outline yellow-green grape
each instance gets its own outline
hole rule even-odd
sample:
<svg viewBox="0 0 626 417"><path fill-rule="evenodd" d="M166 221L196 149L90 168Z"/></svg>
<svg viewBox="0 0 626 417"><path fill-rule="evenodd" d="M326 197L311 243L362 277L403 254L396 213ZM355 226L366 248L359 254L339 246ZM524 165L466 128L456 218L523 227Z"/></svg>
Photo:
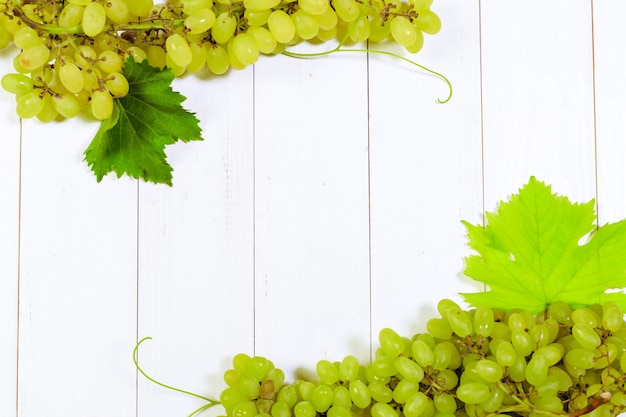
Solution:
<svg viewBox="0 0 626 417"><path fill-rule="evenodd" d="M12 39L12 35L2 24L2 22L0 22L0 49L2 49L9 45Z"/></svg>
<svg viewBox="0 0 626 417"><path fill-rule="evenodd" d="M109 74L105 82L107 87L112 95L116 97L123 97L127 95L129 91L129 84L127 78L123 74L118 72L114 72Z"/></svg>
<svg viewBox="0 0 626 417"><path fill-rule="evenodd" d="M224 47L220 45L208 45L207 48L207 66L212 73L216 75L221 75L227 72L230 67L230 63L228 53Z"/></svg>
<svg viewBox="0 0 626 417"><path fill-rule="evenodd" d="M334 27L330 29L324 29L320 28L316 37L319 41L326 42L336 38L337 36L337 29L338 28Z"/></svg>
<svg viewBox="0 0 626 417"><path fill-rule="evenodd" d="M82 19L82 29L86 35L92 38L99 34L103 31L106 21L107 15L104 6L98 2L91 2L85 6Z"/></svg>
<svg viewBox="0 0 626 417"><path fill-rule="evenodd" d="M396 410L388 404L380 402L373 404L371 409L371 413L372 417L398 417L398 414Z"/></svg>
<svg viewBox="0 0 626 417"><path fill-rule="evenodd" d="M213 6L213 0L181 0L184 15L190 15L195 13L201 9L211 9Z"/></svg>
<svg viewBox="0 0 626 417"><path fill-rule="evenodd" d="M393 400L399 404L403 404L411 397L413 393L419 391L420 386L418 382L412 381L405 379L401 379L393 389Z"/></svg>
<svg viewBox="0 0 626 417"><path fill-rule="evenodd" d="M339 18L343 21L347 23L351 22L357 18L360 14L361 8L354 0L332 0L332 4Z"/></svg>
<svg viewBox="0 0 626 417"><path fill-rule="evenodd" d="M266 24L270 15L273 11L269 9L260 11L252 11L246 9L244 13L244 17L248 23L249 27L262 26Z"/></svg>
<svg viewBox="0 0 626 417"><path fill-rule="evenodd" d="M1 80L1 84L3 89L8 92L19 96L23 95L32 91L34 87L34 83L33 79L23 74L10 73L4 75Z"/></svg>
<svg viewBox="0 0 626 417"><path fill-rule="evenodd" d="M401 375L408 381L419 382L423 380L425 374L423 368L415 361L403 356L399 356L395 361L394 366Z"/></svg>
<svg viewBox="0 0 626 417"><path fill-rule="evenodd" d="M419 30L425 33L433 35L439 32L441 28L441 21L439 17L435 13L430 10L424 10L419 12L417 17L414 20L415 25L419 28Z"/></svg>
<svg viewBox="0 0 626 417"><path fill-rule="evenodd" d="M294 13L290 15L295 27L298 37L305 40L309 40L315 37L319 31L319 22L317 18L309 14L302 9L299 9Z"/></svg>
<svg viewBox="0 0 626 417"><path fill-rule="evenodd" d="M257 61L259 54L259 49L253 37L247 33L240 33L233 38L232 43L232 50L236 57L238 61L245 65L249 65L253 64Z"/></svg>
<svg viewBox="0 0 626 417"><path fill-rule="evenodd" d="M396 42L405 47L408 47L414 44L417 38L417 32L415 28L409 19L404 16L396 16L391 20L390 25L390 31L391 35Z"/></svg>
<svg viewBox="0 0 626 417"><path fill-rule="evenodd" d="M328 30L336 28L338 19L336 12L331 7L327 7L327 8L322 14L316 15L319 25L320 30Z"/></svg>
<svg viewBox="0 0 626 417"><path fill-rule="evenodd" d="M45 95L42 99L43 104L43 108L36 116L38 120L44 123L48 123L58 118L59 114L52 103L52 99L49 95Z"/></svg>
<svg viewBox="0 0 626 417"><path fill-rule="evenodd" d="M291 408L287 403L279 401L277 401L272 405L271 410L270 412L272 417L291 417Z"/></svg>
<svg viewBox="0 0 626 417"><path fill-rule="evenodd" d="M418 391L411 396L406 402L403 407L403 413L405 417L419 417L424 415L428 415L427 410L431 409L434 415L434 405L431 399L427 395L422 392Z"/></svg>
<svg viewBox="0 0 626 417"><path fill-rule="evenodd" d="M274 10L270 15L267 22L268 28L277 40L277 42L286 44L292 40L296 34L296 29L293 22L287 13L282 10Z"/></svg>
<svg viewBox="0 0 626 417"><path fill-rule="evenodd" d="M77 116L80 112L81 106L78 100L73 96L69 94L65 94L63 95L57 95L52 98L52 103L59 114L66 118L72 118Z"/></svg>
<svg viewBox="0 0 626 417"><path fill-rule="evenodd" d="M452 307L446 311L446 317L449 324L455 334L460 337L465 337L471 335L473 332L473 327L471 319L467 311L462 310L460 307ZM413 27L410 22L402 16L400 16L393 19L391 23L391 31L393 37L394 29L394 22L398 19L407 23L412 29ZM399 26L405 25L403 23Z"/></svg>
<svg viewBox="0 0 626 417"><path fill-rule="evenodd" d="M203 43L194 42L189 45L192 56L192 60L187 66L187 71L194 73L199 71L206 65L207 53L207 49Z"/></svg>
<svg viewBox="0 0 626 417"><path fill-rule="evenodd" d="M171 55L167 54L166 57L166 67L171 70L175 77L179 77L183 75L186 71L186 66L180 66L172 60L172 59Z"/></svg>
<svg viewBox="0 0 626 417"><path fill-rule="evenodd" d="M337 367L331 362L327 360L319 360L316 365L316 370L317 374L322 382L326 384L331 385L335 384L339 379L339 371Z"/></svg>
<svg viewBox="0 0 626 417"><path fill-rule="evenodd" d="M370 390L366 384L362 381L358 379L350 383L349 388L350 395L353 402L358 408L364 409L370 405L371 401L371 394Z"/></svg>
<svg viewBox="0 0 626 417"><path fill-rule="evenodd" d="M387 38L390 34L390 25L389 20L384 21L378 16L372 16L370 23L370 32L368 40L372 42L379 42Z"/></svg>
<svg viewBox="0 0 626 417"><path fill-rule="evenodd" d="M142 60L148 59L147 53L145 50L138 46L131 46L125 51L128 56L132 56L134 60L138 63L144 61Z"/></svg>
<svg viewBox="0 0 626 417"><path fill-rule="evenodd" d="M406 50L411 53L415 53L419 52L422 48L424 44L424 37L422 32L416 29L416 33L417 37L415 41L412 45L405 47ZM415 24L412 25L415 26Z"/></svg>
<svg viewBox="0 0 626 417"><path fill-rule="evenodd" d="M432 348L423 340L418 339L412 342L412 350L413 360L419 364L422 367L431 366L434 362L434 354Z"/></svg>
<svg viewBox="0 0 626 417"><path fill-rule="evenodd" d="M518 356L525 357L529 355L533 351L534 347L533 341L528 333L522 330L516 330L511 333L511 342L516 351Z"/></svg>
<svg viewBox="0 0 626 417"><path fill-rule="evenodd" d="M82 20L84 11L84 7L69 3L64 6L59 15L57 23L59 27L67 28L76 26L80 25Z"/></svg>
<svg viewBox="0 0 626 417"><path fill-rule="evenodd" d="M16 111L17 115L21 118L27 119L35 117L37 114L43 110L45 104L43 100L40 96L38 92L32 91L21 96L18 100L16 106Z"/></svg>
<svg viewBox="0 0 626 417"><path fill-rule="evenodd" d="M621 328L624 321L624 316L623 312L621 308L616 302L609 301L604 304L603 308L602 323L603 328L612 332L617 332Z"/></svg>
<svg viewBox="0 0 626 417"><path fill-rule="evenodd" d="M528 363L525 371L526 379L530 384L535 385L540 384L544 381L548 374L548 369L549 367L544 357L542 356L533 356Z"/></svg>
<svg viewBox="0 0 626 417"><path fill-rule="evenodd" d="M487 359L480 359L476 364L474 370L479 377L488 382L496 382L502 379L504 374L504 370L501 365L494 361Z"/></svg>
<svg viewBox="0 0 626 417"><path fill-rule="evenodd" d="M267 54L273 53L276 48L277 42L275 38L272 34L267 28L258 26L250 26L247 31L248 34L253 37L256 44L258 48L260 53Z"/></svg>
<svg viewBox="0 0 626 417"><path fill-rule="evenodd" d="M572 325L572 334L581 347L588 349L593 349L600 345L601 342L600 337L591 326L583 322Z"/></svg>
<svg viewBox="0 0 626 417"><path fill-rule="evenodd" d="M21 49L25 49L43 44L43 40L39 36L37 31L30 27L26 26L21 28L14 34L13 41L17 48Z"/></svg>
<svg viewBox="0 0 626 417"><path fill-rule="evenodd" d="M501 341L497 346L494 353L496 360L501 366L508 367L512 366L515 362L517 358L517 354L514 347L510 342L506 341Z"/></svg>
<svg viewBox="0 0 626 417"><path fill-rule="evenodd" d="M187 41L181 34L176 33L169 36L166 41L166 51L167 55L176 65L181 67L185 67L191 62L192 58L192 54L189 45Z"/></svg>
<svg viewBox="0 0 626 417"><path fill-rule="evenodd" d="M156 45L149 45L146 52L148 61L150 65L158 68L162 68L166 66L166 53L164 49L160 46Z"/></svg>
<svg viewBox="0 0 626 417"><path fill-rule="evenodd" d="M326 415L328 417L352 417L351 409L343 407L339 406L331 406L327 412Z"/></svg>
<svg viewBox="0 0 626 417"><path fill-rule="evenodd" d="M601 320L595 312L588 308L576 308L572 313L572 320L574 324L585 323L591 327L596 329L601 322Z"/></svg>
<svg viewBox="0 0 626 417"><path fill-rule="evenodd" d="M355 381L358 377L359 371L359 364L358 360L355 356L351 355L346 355L339 364L338 369L339 379L344 382L351 382Z"/></svg>
<svg viewBox="0 0 626 417"><path fill-rule="evenodd" d="M154 0L127 0L125 2L127 7L129 11L132 15L140 17L144 17L149 15L154 5Z"/></svg>
<svg viewBox="0 0 626 417"><path fill-rule="evenodd" d="M113 109L113 101L112 97L108 91L102 90L97 90L92 93L91 98L91 111L94 117L99 120L103 120L108 118L111 116Z"/></svg>
<svg viewBox="0 0 626 417"><path fill-rule="evenodd" d="M216 20L211 29L211 36L213 37L214 41L220 44L226 44L231 39L235 32L237 24L237 19L227 11L224 11L217 16Z"/></svg>
<svg viewBox="0 0 626 417"><path fill-rule="evenodd" d="M24 70L31 72L36 70L40 68L49 61L50 55L50 50L46 46L42 44L38 44L27 48L22 51L17 57L19 66Z"/></svg>
<svg viewBox="0 0 626 417"><path fill-rule="evenodd" d="M184 24L187 29L189 34L198 34L206 32L213 26L216 20L216 17L212 9L207 8L203 8L186 17Z"/></svg>
<svg viewBox="0 0 626 417"><path fill-rule="evenodd" d="M386 403L390 402L393 398L393 393L390 387L385 384L377 382L371 382L368 387L370 391L373 400L382 403Z"/></svg>
<svg viewBox="0 0 626 417"><path fill-rule="evenodd" d="M83 78L84 82L84 89L86 90L99 89L99 85L98 82L99 82L97 73L87 68L85 68L81 70L81 74Z"/></svg>
<svg viewBox="0 0 626 417"><path fill-rule="evenodd" d="M333 387L333 397L332 406L336 407L340 407L348 409L352 408L352 402L351 398L350 393L347 387L343 385L338 385Z"/></svg>
<svg viewBox="0 0 626 417"><path fill-rule="evenodd" d="M23 22L19 19L12 18L7 14L0 14L0 26L4 27L11 35L14 35L17 31L23 27Z"/></svg>
<svg viewBox="0 0 626 417"><path fill-rule="evenodd" d="M298 0L298 4L300 8L309 14L314 15L320 15L326 12L330 8L330 4L329 0Z"/></svg>
<svg viewBox="0 0 626 417"><path fill-rule="evenodd" d="M452 334L452 330L448 322L442 318L432 318L427 321L426 326L427 331L433 336L438 339L447 340L451 338Z"/></svg>
<svg viewBox="0 0 626 417"><path fill-rule="evenodd" d="M105 11L108 18L112 21L117 24L122 24L127 23L130 19L132 17L126 4L123 0L107 0L105 4Z"/></svg>
<svg viewBox="0 0 626 417"><path fill-rule="evenodd" d="M313 406L317 412L322 413L327 411L331 406L334 394L333 388L324 383L320 383L320 384L316 386L311 395L310 401Z"/></svg>
<svg viewBox="0 0 626 417"><path fill-rule="evenodd" d="M280 2L280 0L243 0L243 4L245 8L254 11L266 10L271 9L277 6Z"/></svg>
<svg viewBox="0 0 626 417"><path fill-rule="evenodd" d="M484 337L488 337L491 335L495 323L494 318L494 313L491 308L483 307L477 307L474 313L473 322L473 326L475 333Z"/></svg>
<svg viewBox="0 0 626 417"><path fill-rule="evenodd" d="M123 62L119 54L115 52L110 50L106 50L99 54L97 60L97 64L99 68L107 73L121 72L123 66Z"/></svg>
<svg viewBox="0 0 626 417"><path fill-rule="evenodd" d="M469 382L461 385L457 388L456 393L458 399L467 404L478 404L488 400L490 395L490 391L488 386L483 383L479 382Z"/></svg>
<svg viewBox="0 0 626 417"><path fill-rule="evenodd" d="M81 91L84 87L84 80L83 75L79 67L73 62L67 62L61 64L58 70L58 77L62 84L69 92L73 93L77 93Z"/></svg>
<svg viewBox="0 0 626 417"><path fill-rule="evenodd" d="M294 407L294 413L295 417L315 417L317 413L315 409L311 403L307 401L299 401Z"/></svg>
<svg viewBox="0 0 626 417"><path fill-rule="evenodd" d="M259 412L256 403L252 401L246 401L236 404L233 408L232 413L233 417L255 417Z"/></svg>
<svg viewBox="0 0 626 417"><path fill-rule="evenodd" d="M67 0L67 3L75 5L84 7L88 5L92 0Z"/></svg>
<svg viewBox="0 0 626 417"><path fill-rule="evenodd" d="M457 409L457 405L456 398L452 395L448 393L442 392L444 393L439 393L433 396L433 401L436 408L438 412L443 413L449 415L453 415Z"/></svg>
<svg viewBox="0 0 626 417"><path fill-rule="evenodd" d="M362 15L351 23L349 28L350 38L353 42L362 42L366 41L369 37L370 33L370 21L366 16Z"/></svg>
<svg viewBox="0 0 626 417"><path fill-rule="evenodd" d="M76 64L82 68L89 67L94 63L97 58L97 52L91 46L87 45L79 45L76 49L74 53L74 59Z"/></svg>

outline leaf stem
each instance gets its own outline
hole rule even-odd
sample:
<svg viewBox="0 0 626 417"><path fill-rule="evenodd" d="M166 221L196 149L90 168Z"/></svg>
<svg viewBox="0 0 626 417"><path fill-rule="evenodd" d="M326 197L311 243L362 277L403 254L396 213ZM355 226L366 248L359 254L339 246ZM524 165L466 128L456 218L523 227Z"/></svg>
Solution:
<svg viewBox="0 0 626 417"><path fill-rule="evenodd" d="M198 394L174 387L168 385L158 381L151 377L139 366L137 356L139 346L146 340L152 340L152 337L143 337L136 345L133 351L133 361L136 368L145 378L154 383L165 388L178 392L196 397L207 401L207 404L204 405L196 410L188 416L190 417L213 406L221 404L216 400L211 399L202 395Z"/></svg>

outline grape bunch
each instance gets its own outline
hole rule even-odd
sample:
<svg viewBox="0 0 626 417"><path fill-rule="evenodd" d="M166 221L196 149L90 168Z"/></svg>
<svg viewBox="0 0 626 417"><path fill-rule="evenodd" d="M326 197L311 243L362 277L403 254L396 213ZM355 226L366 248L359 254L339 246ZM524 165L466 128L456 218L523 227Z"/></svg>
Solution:
<svg viewBox="0 0 626 417"><path fill-rule="evenodd" d="M507 312L484 307L464 310L451 300L443 299L437 306L440 316L429 320L425 331L406 339L390 328L381 329L379 336L380 345L371 364L362 364L351 354L336 363L321 359L316 366L317 381L299 380L286 385L284 373L265 357L238 354L233 359L233 368L226 371L224 377L227 387L219 397L228 417L439 417L458 416L481 417L502 415L539 417L544 416L580 416L607 417L617 415L626 409L626 328L622 309L614 302L573 309L563 302L555 302L538 315L515 309Z"/></svg>
<svg viewBox="0 0 626 417"><path fill-rule="evenodd" d="M212 74L221 75L231 69L242 69L256 62L260 54L271 55L282 53L287 47L304 41L323 42L335 39L341 42L355 42L392 40L413 53L418 52L424 41L424 34L436 34L440 29L441 21L430 8L432 0L291 0L171 0L156 4L151 0L0 0L0 50L13 42L20 51L12 62L16 72L2 77L2 87L16 97L16 113L23 118L37 118L43 122L83 115L100 121L111 117L114 99L124 97L129 91L129 84L124 74L124 62L131 57L137 61L147 60L154 67L171 69L176 76L208 69Z"/></svg>

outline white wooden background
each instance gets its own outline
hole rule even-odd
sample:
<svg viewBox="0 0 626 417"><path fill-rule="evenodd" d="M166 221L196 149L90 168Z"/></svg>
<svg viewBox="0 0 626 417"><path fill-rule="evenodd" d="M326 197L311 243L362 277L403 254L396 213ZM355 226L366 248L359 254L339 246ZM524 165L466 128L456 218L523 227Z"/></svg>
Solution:
<svg viewBox="0 0 626 417"><path fill-rule="evenodd" d="M502 1L435 0L433 7L444 23L440 34L428 38L416 60L448 76L454 86L454 98L446 105L434 103L448 94L444 83L399 61L374 55L346 54L319 59L263 58L252 68L205 81L192 76L176 82L176 89L189 97L185 107L196 111L204 129L205 142L172 146L168 151L176 172L172 188L110 177L98 184L82 160L82 153L98 126L77 121L51 125L16 119L11 95L0 92L0 342L0 416L184 417L203 402L166 390L138 377L130 359L135 342L146 335L154 338L140 349L140 363L158 380L202 394L217 396L223 386L221 375L236 352L269 356L292 379L298 368L311 369L319 358L337 360L350 353L368 361L380 328L390 326L406 336L422 330L440 297L458 299L457 292L481 288L462 276L463 257L469 255L461 219L475 223L533 175L553 185L553 190L580 202L596 198L600 224L626 217L626 47L625 2L605 0ZM1 52L1 73L9 72L13 51Z"/></svg>

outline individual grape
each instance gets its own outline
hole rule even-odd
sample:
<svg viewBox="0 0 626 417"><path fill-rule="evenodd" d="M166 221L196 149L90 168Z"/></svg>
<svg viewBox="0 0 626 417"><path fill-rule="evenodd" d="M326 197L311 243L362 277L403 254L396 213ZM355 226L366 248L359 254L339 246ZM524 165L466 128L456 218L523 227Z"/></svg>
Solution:
<svg viewBox="0 0 626 417"><path fill-rule="evenodd" d="M393 356L397 356L404 352L405 346L403 338L396 332L390 328L382 328L379 333L379 342L382 350L386 355Z"/></svg>
<svg viewBox="0 0 626 417"><path fill-rule="evenodd" d="M548 374L542 383L534 385L534 387L539 397L556 396L559 391L559 380L556 376Z"/></svg>
<svg viewBox="0 0 626 417"><path fill-rule="evenodd" d="M406 380L415 382L419 382L423 380L424 376L424 371L422 367L417 363L415 361L403 356L401 356L395 359L394 367Z"/></svg>
<svg viewBox="0 0 626 417"><path fill-rule="evenodd" d="M339 407L349 409L352 407L352 401L350 393L348 389L345 385L338 385L333 388L333 394L332 407Z"/></svg>
<svg viewBox="0 0 626 417"><path fill-rule="evenodd" d="M576 308L572 313L572 320L574 324L583 323L588 325L593 328L596 328L602 322L599 316L589 308Z"/></svg>
<svg viewBox="0 0 626 417"><path fill-rule="evenodd" d="M198 34L206 32L215 24L216 20L215 14L212 9L208 8L204 8L197 11L185 18L184 24L187 29L189 34Z"/></svg>
<svg viewBox="0 0 626 417"><path fill-rule="evenodd" d="M401 379L393 389L393 401L399 404L404 404L410 397L415 392L419 391L420 387L419 382L406 379Z"/></svg>
<svg viewBox="0 0 626 417"><path fill-rule="evenodd" d="M448 369L443 369L438 371L434 377L436 384L444 390L452 390L457 386L459 382L459 378L456 373L452 370Z"/></svg>
<svg viewBox="0 0 626 417"><path fill-rule="evenodd" d="M268 19L273 10L269 9L260 11L253 11L246 9L244 13L244 18L248 23L249 27L248 31L252 27L260 27L267 24Z"/></svg>
<svg viewBox="0 0 626 417"><path fill-rule="evenodd" d="M581 347L588 349L593 349L600 345L601 341L599 336L591 326L583 322L573 324L572 329L572 334Z"/></svg>
<svg viewBox="0 0 626 417"><path fill-rule="evenodd" d="M349 30L350 35L350 39L354 42L362 42L366 41L369 37L370 33L370 22L365 15L361 15L351 23Z"/></svg>
<svg viewBox="0 0 626 417"><path fill-rule="evenodd" d="M563 404L560 398L556 396L547 396L543 397L539 397L533 402L533 406L540 410L547 411L554 413L559 413L563 411Z"/></svg>
<svg viewBox="0 0 626 417"><path fill-rule="evenodd" d="M483 383L479 382L470 382L465 384L459 385L456 392L457 398L467 404L478 404L488 400L490 396L490 391L488 386Z"/></svg>
<svg viewBox="0 0 626 417"><path fill-rule="evenodd" d="M112 21L117 24L125 24L130 20L131 16L130 12L126 4L123 0L107 0L105 4L105 12L108 18Z"/></svg>
<svg viewBox="0 0 626 417"><path fill-rule="evenodd" d="M318 34L319 30L319 22L317 18L303 10L299 9L294 13L290 15L295 27L298 37L305 40L309 40L313 38Z"/></svg>
<svg viewBox="0 0 626 417"><path fill-rule="evenodd" d="M196 13L199 9L212 8L213 6L213 0L181 0L182 10L185 15L190 15Z"/></svg>
<svg viewBox="0 0 626 417"><path fill-rule="evenodd" d="M106 21L107 15L104 6L98 2L91 2L85 6L82 19L82 29L86 35L92 38L99 34L103 31Z"/></svg>
<svg viewBox="0 0 626 417"><path fill-rule="evenodd" d="M573 349L567 352L564 357L564 362L576 368L585 369L591 369L594 365L594 360L595 356L593 351L587 349L581 348Z"/></svg>
<svg viewBox="0 0 626 417"><path fill-rule="evenodd" d="M369 406L371 402L371 393L369 388L363 381L359 380L355 380L354 382L350 383L349 390L353 403L359 408L363 409Z"/></svg>
<svg viewBox="0 0 626 417"><path fill-rule="evenodd" d="M73 62L66 62L58 68L58 76L60 80L63 85L69 92L73 93L77 93L84 89L84 79L81 71L79 67Z"/></svg>
<svg viewBox="0 0 626 417"><path fill-rule="evenodd" d="M333 399L333 389L329 386L327 384L321 383L314 390L310 398L310 402L313 406L317 412L321 413L326 412L332 403Z"/></svg>
<svg viewBox="0 0 626 417"><path fill-rule="evenodd" d="M231 38L226 47L226 49L228 53L228 57L230 65L230 67L236 70L240 70L245 69L247 65L241 62L238 58L236 53L234 52L233 47L233 39Z"/></svg>
<svg viewBox="0 0 626 417"><path fill-rule="evenodd" d="M290 405L284 402L278 401L272 405L271 412L271 416L274 417L291 417L291 409Z"/></svg>
<svg viewBox="0 0 626 417"><path fill-rule="evenodd" d="M194 73L200 71L206 64L206 62L208 51L204 44L198 42L194 42L189 45L192 56L192 60L186 67L187 71Z"/></svg>
<svg viewBox="0 0 626 417"><path fill-rule="evenodd" d="M326 384L331 385L335 383L339 380L339 371L334 364L327 360L324 359L317 362L316 366L316 370L317 374L322 382Z"/></svg>
<svg viewBox="0 0 626 417"><path fill-rule="evenodd" d="M260 53L269 54L274 52L277 46L277 42L275 38L272 34L267 28L258 26L250 26L247 31L248 34L253 37L254 41L258 48Z"/></svg>
<svg viewBox="0 0 626 417"><path fill-rule="evenodd" d="M514 363L510 365L507 371L509 379L510 379L514 382L522 382L526 380L526 372L527 364L526 359L522 356L518 354L516 359Z"/></svg>
<svg viewBox="0 0 626 417"><path fill-rule="evenodd" d="M412 354L414 361L422 367L431 366L434 362L434 355L433 351L429 345L423 340L416 340L412 342Z"/></svg>
<svg viewBox="0 0 626 417"><path fill-rule="evenodd" d="M316 386L312 382L306 381L299 381L298 387L298 391L300 396L303 400L309 401Z"/></svg>
<svg viewBox="0 0 626 417"><path fill-rule="evenodd" d="M12 40L12 35L4 26L0 20L0 49L3 49L9 45L9 44Z"/></svg>
<svg viewBox="0 0 626 417"><path fill-rule="evenodd" d="M307 401L299 401L294 407L294 413L295 417L316 417L317 412L311 403Z"/></svg>
<svg viewBox="0 0 626 417"><path fill-rule="evenodd" d="M442 318L432 318L427 321L426 326L427 331L434 337L438 339L445 340L449 340L452 336L452 329L447 321Z"/></svg>
<svg viewBox="0 0 626 417"><path fill-rule="evenodd" d="M10 73L3 76L1 80L1 84L3 89L8 92L16 95L20 96L32 91L34 87L34 83L33 79L23 74Z"/></svg>
<svg viewBox="0 0 626 417"><path fill-rule="evenodd" d="M531 354L534 349L534 345L532 340L528 333L522 330L516 330L511 333L511 342L516 351L519 356L525 357Z"/></svg>
<svg viewBox="0 0 626 417"><path fill-rule="evenodd" d="M423 32L428 34L433 35L439 32L441 28L441 20L435 13L430 10L424 10L420 12L414 21L419 30Z"/></svg>
<svg viewBox="0 0 626 417"><path fill-rule="evenodd" d="M25 26L21 28L14 34L13 41L17 48L24 49L43 44L43 40L39 37L39 33L35 30L30 27Z"/></svg>
<svg viewBox="0 0 626 417"><path fill-rule="evenodd" d="M489 337L493 331L495 323L494 318L494 311L490 308L482 307L478 307L475 311L473 319L473 328L476 334L480 335L484 337Z"/></svg>
<svg viewBox="0 0 626 417"><path fill-rule="evenodd" d="M331 407L330 407L326 414L327 417L352 417L351 409L347 408L338 406L333 406Z"/></svg>
<svg viewBox="0 0 626 417"><path fill-rule="evenodd" d="M109 74L106 81L106 85L112 95L116 97L123 97L127 95L129 91L129 84L127 79L123 74L118 72L114 72Z"/></svg>
<svg viewBox="0 0 626 417"><path fill-rule="evenodd" d="M517 354L514 347L510 342L506 341L502 341L498 345L494 352L496 360L501 366L508 367L512 366L515 362L517 358Z"/></svg>
<svg viewBox="0 0 626 417"><path fill-rule="evenodd" d="M150 65L158 68L162 68L166 66L167 59L166 55L166 51L164 50L162 46L156 45L149 45L146 52L148 61Z"/></svg>
<svg viewBox="0 0 626 417"><path fill-rule="evenodd" d="M311 15L320 15L326 12L330 8L330 4L329 0L298 0L299 7L307 13Z"/></svg>
<svg viewBox="0 0 626 417"><path fill-rule="evenodd" d="M415 28L409 19L403 16L396 16L391 20L390 25L390 31L391 35L396 42L405 47L409 47L414 44L417 39L417 32ZM456 308L455 311L463 311L459 309L461 308Z"/></svg>
<svg viewBox="0 0 626 417"><path fill-rule="evenodd" d="M232 50L236 57L238 61L245 65L249 65L253 64L257 61L259 54L259 49L253 37L247 33L239 33L233 38L232 43Z"/></svg>
<svg viewBox="0 0 626 417"><path fill-rule="evenodd" d="M434 405L431 399L422 392L416 392L407 400L403 407L403 414L407 417L419 417L424 415L428 409L434 409Z"/></svg>
<svg viewBox="0 0 626 417"><path fill-rule="evenodd" d="M286 44L292 40L296 34L296 29L294 23L287 13L282 10L274 10L270 15L267 22L268 28L278 42Z"/></svg>
<svg viewBox="0 0 626 417"><path fill-rule="evenodd" d="M337 25L338 18L336 13L332 7L328 7L322 14L315 15L318 21L320 30L326 30L335 29Z"/></svg>
<svg viewBox="0 0 626 417"><path fill-rule="evenodd" d="M390 387L385 384L374 382L368 385L369 390L372 398L373 399L378 402L386 403L390 402L393 398L393 393Z"/></svg>
<svg viewBox="0 0 626 417"><path fill-rule="evenodd" d="M84 7L69 3L64 6L58 18L57 23L59 27L69 28L80 25L83 19Z"/></svg>
<svg viewBox="0 0 626 417"><path fill-rule="evenodd" d="M280 3L280 0L243 0L243 4L246 9L253 11L257 11L273 9L275 7Z"/></svg>
<svg viewBox="0 0 626 417"><path fill-rule="evenodd" d="M533 356L528 363L525 371L526 379L529 383L535 385L540 384L544 381L548 374L548 366L545 359L541 356Z"/></svg>
<svg viewBox="0 0 626 417"><path fill-rule="evenodd" d="M211 34L214 40L219 44L226 44L233 36L235 32L237 24L236 18L226 11L221 13L217 16L216 20L211 29Z"/></svg>
<svg viewBox="0 0 626 417"><path fill-rule="evenodd" d="M56 110L49 95L45 95L42 99L43 104L43 108L38 112L36 116L38 120L44 123L50 122L58 118L60 114Z"/></svg>
<svg viewBox="0 0 626 417"><path fill-rule="evenodd" d="M187 41L180 33L176 33L169 36L166 41L166 52L168 57L178 66L182 67L186 67L191 61L193 57L192 56L191 50Z"/></svg>
<svg viewBox="0 0 626 417"><path fill-rule="evenodd" d="M533 357L542 357L548 366L552 366L557 364L565 354L565 349L563 345L559 343L553 343L546 346L538 348L535 352Z"/></svg>
<svg viewBox="0 0 626 417"><path fill-rule="evenodd" d="M624 322L624 314L621 308L617 303L611 301L607 301L603 307L602 323L602 327L612 332L618 332Z"/></svg>
<svg viewBox="0 0 626 417"><path fill-rule="evenodd" d="M154 5L154 0L129 0L125 2L127 7L129 11L132 15L141 17L149 15Z"/></svg>
<svg viewBox="0 0 626 417"><path fill-rule="evenodd" d="M398 417L398 412L388 404L382 402L378 402L373 405L371 409L371 417Z"/></svg>
<svg viewBox="0 0 626 417"><path fill-rule="evenodd" d="M224 382L230 387L236 387L239 383L240 380L242 376L242 372L236 369L230 369L226 371L225 372L223 376Z"/></svg>
<svg viewBox="0 0 626 417"><path fill-rule="evenodd" d="M50 51L46 45L42 44L37 44L29 47L25 49L17 56L19 64L22 68L29 72L35 71L40 68L49 61L50 57Z"/></svg>
<svg viewBox="0 0 626 417"><path fill-rule="evenodd" d="M558 323L571 326L572 322L572 310L570 306L566 303L562 301L554 301L548 308L548 317L552 318L558 322Z"/></svg>
<svg viewBox="0 0 626 417"><path fill-rule="evenodd" d="M471 319L467 311L462 310L460 307L451 307L446 312L446 317L449 324L452 330L457 336L462 337L470 336L473 332L473 328ZM401 18L405 20L410 26L410 22L404 17L400 16L395 18L392 22L392 36L393 34L393 23L396 19Z"/></svg>
<svg viewBox="0 0 626 417"><path fill-rule="evenodd" d="M96 61L99 68L107 73L122 72L123 62L119 54L113 51L109 50L105 50L100 53Z"/></svg>
<svg viewBox="0 0 626 417"><path fill-rule="evenodd" d="M448 393L443 392L433 396L433 400L435 407L439 412L447 414L451 414L455 413L457 409L457 405L456 400L454 396Z"/></svg>
<svg viewBox="0 0 626 417"><path fill-rule="evenodd" d="M349 23L355 20L360 14L361 8L354 0L332 0L331 3L338 17L343 21Z"/></svg>
<svg viewBox="0 0 626 417"><path fill-rule="evenodd" d="M556 378L558 382L558 391L564 392L569 390L572 386L573 382L570 376L564 370L557 366L551 366L548 371L548 375Z"/></svg>
<svg viewBox="0 0 626 417"><path fill-rule="evenodd" d="M21 96L18 100L16 106L16 111L17 115L21 118L27 119L32 118L36 116L43 110L45 104L42 98L39 93L40 92L32 91Z"/></svg>
<svg viewBox="0 0 626 417"><path fill-rule="evenodd" d="M232 410L232 417L255 417L258 413L258 409L256 403L252 401L244 401L235 405Z"/></svg>
<svg viewBox="0 0 626 417"><path fill-rule="evenodd" d="M485 401L481 402L480 405L481 409L489 413L494 413L499 410L503 402L505 397L505 393L500 389L491 390L489 398Z"/></svg>
<svg viewBox="0 0 626 417"><path fill-rule="evenodd" d="M99 120L103 120L107 119L111 116L113 109L113 100L109 92L105 91L97 90L92 93L91 98L91 111L94 117Z"/></svg>
<svg viewBox="0 0 626 417"><path fill-rule="evenodd" d="M379 16L375 16L371 18L370 25L370 32L368 40L372 42L379 42L387 38L390 34L390 27L389 20L383 21Z"/></svg>
<svg viewBox="0 0 626 417"><path fill-rule="evenodd" d="M496 382L502 379L504 374L504 370L501 365L494 361L486 359L482 359L477 362L475 367L475 371L478 376L486 381L491 382Z"/></svg>
<svg viewBox="0 0 626 417"><path fill-rule="evenodd" d="M226 73L230 67L230 63L228 54L225 48L220 45L213 45L207 47L207 65L210 70L213 74L220 75Z"/></svg>
<svg viewBox="0 0 626 417"><path fill-rule="evenodd" d="M240 379L237 387L243 396L248 400L252 400L259 397L259 393L260 387L259 381L253 376L248 374L243 374Z"/></svg>

